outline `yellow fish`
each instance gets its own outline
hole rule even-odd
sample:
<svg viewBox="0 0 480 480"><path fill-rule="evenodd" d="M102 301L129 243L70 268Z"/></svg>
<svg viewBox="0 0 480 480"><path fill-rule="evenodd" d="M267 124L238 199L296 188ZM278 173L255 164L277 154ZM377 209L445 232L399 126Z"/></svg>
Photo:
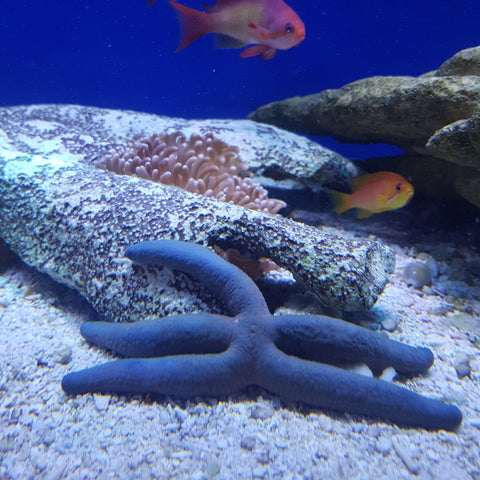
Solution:
<svg viewBox="0 0 480 480"><path fill-rule="evenodd" d="M403 207L411 198L414 193L414 188L410 182L400 175L393 172L382 171L377 173L363 175L352 180L350 186L353 193L347 194L332 190L327 190L334 203L336 213L342 213L352 208L357 208L357 218L365 218L375 213L393 210Z"/></svg>

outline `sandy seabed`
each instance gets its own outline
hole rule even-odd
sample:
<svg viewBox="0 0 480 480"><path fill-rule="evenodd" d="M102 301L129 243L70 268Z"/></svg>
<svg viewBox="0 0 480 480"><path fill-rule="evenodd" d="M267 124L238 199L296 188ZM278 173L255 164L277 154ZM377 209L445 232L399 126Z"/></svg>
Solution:
<svg viewBox="0 0 480 480"><path fill-rule="evenodd" d="M458 432L436 432L398 427L371 419L315 409L285 401L256 387L227 398L196 398L188 401L165 397L155 401L147 396L129 397L91 394L68 398L60 388L64 373L108 361L112 355L88 345L79 334L79 324L93 316L89 306L75 293L15 260L0 275L0 479L158 479L181 478L197 480L218 479L400 479L415 478L455 480L480 479L480 354L473 342L472 333L451 326L446 319L467 316L478 325L479 297L468 300L468 308L431 288L420 291L406 285L401 272L412 253L397 246L397 268L374 310L392 330L391 337L414 345L426 345L434 351L435 362L428 374L405 381L408 387L422 394L457 404L465 418ZM463 363L470 370L468 375L460 379L455 366Z"/></svg>

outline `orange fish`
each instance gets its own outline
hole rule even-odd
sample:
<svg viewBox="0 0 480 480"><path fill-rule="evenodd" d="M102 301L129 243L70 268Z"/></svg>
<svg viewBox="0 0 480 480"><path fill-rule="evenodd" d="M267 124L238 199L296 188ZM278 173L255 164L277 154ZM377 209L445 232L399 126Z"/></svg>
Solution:
<svg viewBox="0 0 480 480"><path fill-rule="evenodd" d="M414 188L410 182L400 175L393 172L383 171L365 175L356 178L351 181L351 187L352 193L348 194L330 190L328 191L334 203L336 213L342 213L352 208L357 208L357 214L358 218L365 218L375 213L398 209L402 207L410 200L414 193Z"/></svg>
<svg viewBox="0 0 480 480"><path fill-rule="evenodd" d="M296 13L282 0L218 0L215 6L205 5L206 12L199 11L180 4L175 0L170 0L170 4L176 11L182 30L182 37L178 50L182 50L198 39L207 34L212 33L219 34L217 42L217 48L239 48L251 45L242 51L240 57L245 58L260 55L263 60L271 60L275 55L278 49L287 50L299 44L305 37L305 26Z"/></svg>

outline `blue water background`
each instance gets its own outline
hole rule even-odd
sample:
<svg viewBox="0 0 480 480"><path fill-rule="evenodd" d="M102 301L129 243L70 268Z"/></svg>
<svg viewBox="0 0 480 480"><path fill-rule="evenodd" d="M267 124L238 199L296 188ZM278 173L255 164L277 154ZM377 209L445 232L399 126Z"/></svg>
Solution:
<svg viewBox="0 0 480 480"><path fill-rule="evenodd" d="M280 51L272 61L266 62L259 58L241 59L238 50L214 50L212 36L207 36L181 52L174 54L179 38L179 26L174 12L166 0L158 0L151 8L142 0L114 0L97 1L79 0L30 2L7 0L2 4L0 26L0 105L43 103L72 103L112 108L128 109L189 118L242 118L260 105L295 95L304 95L342 86L351 81L374 75L418 75L434 69L459 50L480 45L480 2L476 0L333 1L329 2L290 0L290 4L305 22L307 35L303 43L288 51ZM321 139L341 153L356 157L375 152L372 148L341 145ZM202 0L189 0L183 3L201 9Z"/></svg>

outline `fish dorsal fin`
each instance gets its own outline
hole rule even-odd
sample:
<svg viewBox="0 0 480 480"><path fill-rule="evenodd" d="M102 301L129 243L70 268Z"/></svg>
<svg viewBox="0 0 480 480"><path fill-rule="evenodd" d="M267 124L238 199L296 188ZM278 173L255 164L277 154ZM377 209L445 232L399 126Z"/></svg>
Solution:
<svg viewBox="0 0 480 480"><path fill-rule="evenodd" d="M215 40L215 48L220 49L240 48L245 46L246 44L240 40L234 38L227 35L219 34L217 34Z"/></svg>
<svg viewBox="0 0 480 480"><path fill-rule="evenodd" d="M354 192L361 188L378 182L378 177L374 174L368 174L370 175L366 175L360 176L355 178L350 181L350 185L352 192Z"/></svg>
<svg viewBox="0 0 480 480"><path fill-rule="evenodd" d="M392 172L376 172L374 173L368 173L365 175L361 175L357 177L350 181L350 187L354 193L356 191L360 188L369 188L373 185L377 185L385 178L385 174L389 175L388 174Z"/></svg>
<svg viewBox="0 0 480 480"><path fill-rule="evenodd" d="M357 218L361 219L364 218L370 217L375 212L372 212L372 211L360 208L357 208Z"/></svg>
<svg viewBox="0 0 480 480"><path fill-rule="evenodd" d="M204 9L208 12L215 12L232 5L237 3L244 2L244 0L217 0L216 4L215 5L211 5L206 3L203 4Z"/></svg>

